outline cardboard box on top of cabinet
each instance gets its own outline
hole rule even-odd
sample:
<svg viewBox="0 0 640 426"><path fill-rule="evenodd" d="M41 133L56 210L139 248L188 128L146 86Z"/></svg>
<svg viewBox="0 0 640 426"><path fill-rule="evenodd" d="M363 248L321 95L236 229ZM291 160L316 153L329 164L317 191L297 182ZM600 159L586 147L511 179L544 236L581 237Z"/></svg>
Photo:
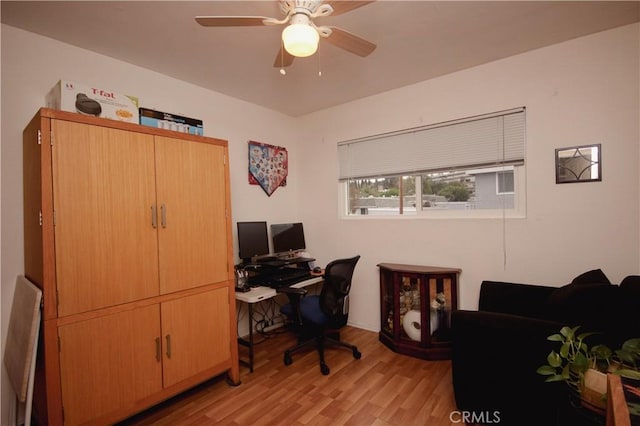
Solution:
<svg viewBox="0 0 640 426"><path fill-rule="evenodd" d="M203 120L192 118L141 107L139 111L140 124L158 128L176 131L196 135L203 136Z"/></svg>
<svg viewBox="0 0 640 426"><path fill-rule="evenodd" d="M121 94L98 86L91 86L86 84L65 80L60 80L49 92L46 96L45 101L48 108L74 112L82 114L128 122L137 124L139 120L138 107L138 98L128 95Z"/></svg>

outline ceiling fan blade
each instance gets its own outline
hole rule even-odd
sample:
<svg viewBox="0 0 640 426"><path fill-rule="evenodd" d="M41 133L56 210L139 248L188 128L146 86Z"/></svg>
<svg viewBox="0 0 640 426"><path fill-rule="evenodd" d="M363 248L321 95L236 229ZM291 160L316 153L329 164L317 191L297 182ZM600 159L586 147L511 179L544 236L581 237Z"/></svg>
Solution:
<svg viewBox="0 0 640 426"><path fill-rule="evenodd" d="M339 28L333 27L329 27L332 31L330 36L328 36L325 40L335 46L348 51L362 57L366 57L376 49L376 45L353 34Z"/></svg>
<svg viewBox="0 0 640 426"><path fill-rule="evenodd" d="M330 16L335 16L352 11L353 10L369 4L374 2L376 0L364 1L332 0L334 1L325 1L324 3L329 5L333 8L333 12Z"/></svg>
<svg viewBox="0 0 640 426"><path fill-rule="evenodd" d="M292 65L294 58L294 56L290 54L281 46L279 50L273 65L274 68L283 68Z"/></svg>
<svg viewBox="0 0 640 426"><path fill-rule="evenodd" d="M272 20L272 18L257 16L196 16L195 19L200 25L207 27L221 27L244 26L260 26L265 25L264 20Z"/></svg>

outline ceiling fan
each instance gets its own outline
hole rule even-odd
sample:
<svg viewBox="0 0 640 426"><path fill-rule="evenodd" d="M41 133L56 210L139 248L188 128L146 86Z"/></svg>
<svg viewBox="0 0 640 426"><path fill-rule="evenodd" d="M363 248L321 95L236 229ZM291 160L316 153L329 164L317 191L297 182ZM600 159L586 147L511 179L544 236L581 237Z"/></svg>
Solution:
<svg viewBox="0 0 640 426"><path fill-rule="evenodd" d="M257 26L264 25L268 26L288 24L282 32L282 43L273 65L275 67L280 67L283 73L283 68L291 65L295 57L305 57L313 55L316 51L320 37L337 47L362 57L366 57L375 50L376 45L366 40L339 28L330 26L318 26L313 22L314 18L339 15L366 5L374 1L358 1L336 0L331 1L315 0L279 0L280 9L285 16L281 19L259 16L196 16L195 20L202 26L212 27Z"/></svg>

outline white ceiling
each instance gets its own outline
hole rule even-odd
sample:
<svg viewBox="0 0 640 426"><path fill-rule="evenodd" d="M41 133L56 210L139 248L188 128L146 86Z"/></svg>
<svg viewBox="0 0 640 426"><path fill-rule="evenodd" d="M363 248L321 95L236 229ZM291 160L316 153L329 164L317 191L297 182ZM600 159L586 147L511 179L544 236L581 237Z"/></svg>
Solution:
<svg viewBox="0 0 640 426"><path fill-rule="evenodd" d="M273 65L280 43L281 26L265 27L204 28L194 21L196 15L254 15L281 18L281 13L276 1L4 1L0 2L2 23L36 33L156 71L199 86L294 116L298 116L523 52L600 31L640 21L640 1L566 1L403 1L381 0L341 15L315 19L316 23L339 27L377 44L377 48L369 57L361 58L321 41L318 55L307 58L297 58L283 77Z"/></svg>

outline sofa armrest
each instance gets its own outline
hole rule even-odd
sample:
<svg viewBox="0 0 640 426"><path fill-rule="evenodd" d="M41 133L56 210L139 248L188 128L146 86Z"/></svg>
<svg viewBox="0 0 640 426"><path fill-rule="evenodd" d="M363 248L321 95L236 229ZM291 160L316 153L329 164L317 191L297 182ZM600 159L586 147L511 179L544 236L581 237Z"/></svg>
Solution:
<svg viewBox="0 0 640 426"><path fill-rule="evenodd" d="M547 309L547 302L549 297L556 287L513 283L493 281L483 281L481 285L479 300L479 311L485 311L517 315L536 318L545 318Z"/></svg>
<svg viewBox="0 0 640 426"><path fill-rule="evenodd" d="M451 330L452 334L452 370L454 393L458 410L497 413L505 424L555 424L559 401L566 402L565 394L568 387L563 383L546 383L544 377L536 373L537 368L546 363L547 356L557 343L546 340L548 336L559 331L563 324L550 321L502 313L460 310L452 312Z"/></svg>

